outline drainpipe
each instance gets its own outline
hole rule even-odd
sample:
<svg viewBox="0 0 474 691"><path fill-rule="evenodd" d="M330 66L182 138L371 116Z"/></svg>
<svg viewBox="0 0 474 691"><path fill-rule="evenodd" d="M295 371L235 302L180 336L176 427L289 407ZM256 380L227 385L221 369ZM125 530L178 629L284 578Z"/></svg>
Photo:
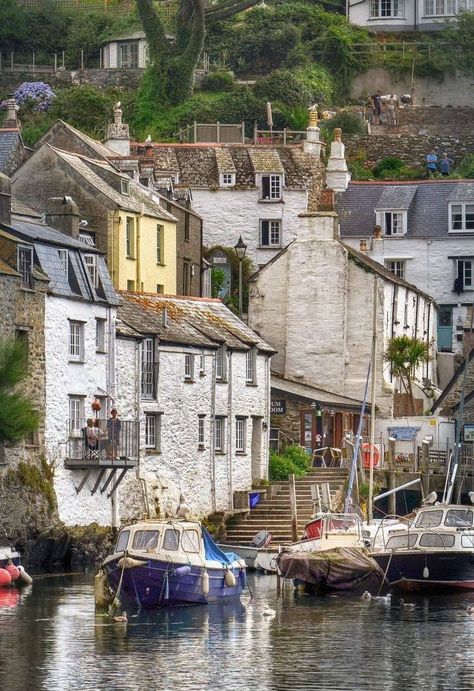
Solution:
<svg viewBox="0 0 474 691"><path fill-rule="evenodd" d="M119 211L114 211L112 217L112 226L110 236L110 259L109 256L109 247L107 247L107 262L113 285L116 290L120 289L119 280L119 257L115 257L115 250L116 246L115 235L120 233L120 225L122 221L119 214ZM118 247L120 247L120 243L118 242Z"/></svg>
<svg viewBox="0 0 474 691"><path fill-rule="evenodd" d="M110 411L110 398L115 404L116 396L115 363L115 349L116 345L115 332L115 324L112 318L112 309L109 305L107 309L107 317L108 335L106 388L108 393L106 409L107 415ZM116 529L119 524L118 505L117 496L115 492L111 498L111 513L112 527Z"/></svg>
<svg viewBox="0 0 474 691"><path fill-rule="evenodd" d="M211 491L212 509L215 513L217 509L216 495L215 468L216 461L215 456L215 413L216 391L216 363L217 351L214 351L212 359L212 378L211 401L210 437L210 469Z"/></svg>
<svg viewBox="0 0 474 691"><path fill-rule="evenodd" d="M139 214L137 218L137 236L136 241L137 247L136 276L136 290L141 292L141 235L140 220L144 214L144 206L142 203L142 207Z"/></svg>
<svg viewBox="0 0 474 691"><path fill-rule="evenodd" d="M266 392L265 393L265 413L264 420L266 423L267 429L262 431L262 441L264 445L265 468L263 477L268 480L269 468L269 448L270 426L271 421L270 416L271 384L271 359L272 355L268 355L266 360L265 377ZM260 449L260 454L263 452ZM260 466L260 472L262 469Z"/></svg>
<svg viewBox="0 0 474 691"><path fill-rule="evenodd" d="M228 487L229 495L229 501L230 509L233 510L233 467L232 444L233 419L232 412L232 351L229 352L227 379L228 395L228 402L227 406L228 410L227 442L229 465Z"/></svg>

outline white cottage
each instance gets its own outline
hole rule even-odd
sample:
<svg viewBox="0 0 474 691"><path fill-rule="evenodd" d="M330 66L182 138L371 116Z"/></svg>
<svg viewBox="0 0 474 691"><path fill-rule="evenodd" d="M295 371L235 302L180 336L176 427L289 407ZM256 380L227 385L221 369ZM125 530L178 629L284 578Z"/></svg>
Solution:
<svg viewBox="0 0 474 691"><path fill-rule="evenodd" d="M390 338L404 334L424 339L436 353L436 305L431 297L362 253L339 241L338 217L334 210L333 191L328 189L323 192L324 203L318 210L301 214L297 239L250 279L249 325L278 351L273 359L272 368L279 376L358 400L363 397L371 351L373 328L374 281L377 281L377 373L376 404L380 417L391 417L394 411L396 381L383 357L383 352ZM436 364L428 361L416 374L421 387L416 394L422 411L429 406L422 387L423 378L436 382Z"/></svg>
<svg viewBox="0 0 474 691"><path fill-rule="evenodd" d="M121 293L117 332L117 406L124 416L140 419L140 463L137 477L127 477L121 490L123 517L129 518L142 512L174 515L182 495L194 516L202 517L214 511L232 510L234 503L234 493L251 489L252 481L267 477L270 394L270 358L275 351L218 300L206 298L182 298L133 293Z"/></svg>
<svg viewBox="0 0 474 691"><path fill-rule="evenodd" d="M106 69L145 69L148 63L148 48L145 33L141 30L112 39L103 45L102 52L102 67Z"/></svg>
<svg viewBox="0 0 474 691"><path fill-rule="evenodd" d="M471 304L474 287L474 180L438 180L403 182L352 182L346 191L338 195L336 205L340 217L341 235L344 242L353 247L367 246L369 256L383 265L390 271L431 295L439 305L437 331L438 350L447 353L462 353L468 309ZM451 367L448 378L455 372ZM374 236L374 225L378 226Z"/></svg>
<svg viewBox="0 0 474 691"><path fill-rule="evenodd" d="M473 0L349 0L347 7L347 15L350 22L376 32L425 31L445 29L461 10L474 10Z"/></svg>
<svg viewBox="0 0 474 691"><path fill-rule="evenodd" d="M12 216L10 233L26 244L21 269L27 276L33 266L50 280L45 298L44 343L45 380L44 445L46 458L54 470L54 487L57 499L59 518L68 525L97 523L107 525L114 523L115 483L119 476L111 477L105 492L104 486L111 473L111 461L107 462L105 449L107 424L105 418L113 405L115 368L114 355L114 334L117 297L111 283L104 256L80 234L78 207L69 196L48 200L46 223L25 210ZM85 431L88 419L97 418L102 437L103 459L88 447ZM100 404L100 409L93 410L93 402ZM129 423L123 422L123 433Z"/></svg>

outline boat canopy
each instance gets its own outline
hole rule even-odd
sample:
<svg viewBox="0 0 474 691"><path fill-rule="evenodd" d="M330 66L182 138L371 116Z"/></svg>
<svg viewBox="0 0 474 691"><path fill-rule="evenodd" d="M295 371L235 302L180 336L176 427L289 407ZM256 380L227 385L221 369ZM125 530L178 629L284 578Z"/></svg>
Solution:
<svg viewBox="0 0 474 691"><path fill-rule="evenodd" d="M207 531L202 525L202 534L206 560L215 561L230 565L235 561L239 559L237 555L231 552L223 552L220 548L213 540Z"/></svg>

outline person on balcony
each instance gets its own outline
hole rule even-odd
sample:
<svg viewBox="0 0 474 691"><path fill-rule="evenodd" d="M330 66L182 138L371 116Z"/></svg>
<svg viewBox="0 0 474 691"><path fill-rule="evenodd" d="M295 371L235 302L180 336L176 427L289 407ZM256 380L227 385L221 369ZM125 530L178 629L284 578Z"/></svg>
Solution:
<svg viewBox="0 0 474 691"><path fill-rule="evenodd" d="M111 411L110 417L107 421L107 437L108 441L107 458L112 459L117 459L117 456L120 438L121 428L121 422L119 418L117 409L113 408Z"/></svg>
<svg viewBox="0 0 474 691"><path fill-rule="evenodd" d="M90 417L87 421L87 425L85 429L86 445L86 451L87 449L86 457L90 459L97 457L99 448L99 432L98 428L94 426L94 420Z"/></svg>

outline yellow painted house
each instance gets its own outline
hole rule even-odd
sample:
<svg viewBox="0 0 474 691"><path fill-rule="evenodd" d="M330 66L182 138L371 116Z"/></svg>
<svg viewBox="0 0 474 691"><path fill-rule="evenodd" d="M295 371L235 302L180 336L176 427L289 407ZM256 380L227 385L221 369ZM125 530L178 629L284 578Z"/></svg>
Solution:
<svg viewBox="0 0 474 691"><path fill-rule="evenodd" d="M95 246L106 253L108 267L115 289L154 293L176 294L177 284L177 246L176 233L177 219L159 204L157 198L109 162L74 153L67 152L45 142L15 173L12 179L13 192L36 210L43 211L48 197L71 196L78 206L82 220L79 239Z"/></svg>

